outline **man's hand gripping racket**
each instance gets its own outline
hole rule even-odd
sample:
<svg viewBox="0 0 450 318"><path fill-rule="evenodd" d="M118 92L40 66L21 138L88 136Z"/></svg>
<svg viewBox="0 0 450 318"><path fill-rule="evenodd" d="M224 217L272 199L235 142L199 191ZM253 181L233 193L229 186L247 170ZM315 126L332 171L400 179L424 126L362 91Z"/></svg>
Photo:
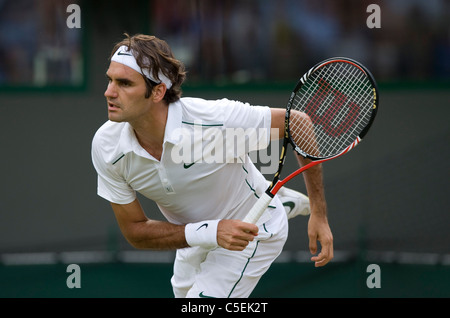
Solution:
<svg viewBox="0 0 450 318"><path fill-rule="evenodd" d="M338 157L348 152L359 144L368 131L377 113L379 98L376 82L371 73L359 62L347 58L339 57L322 61L309 70L299 81L291 95L286 108L284 139L278 170L266 192L260 197L243 221L255 224L264 212L279 189L287 182L304 171L318 164ZM288 144L290 144L298 154L313 161L288 175L283 181L279 179L284 163Z"/></svg>

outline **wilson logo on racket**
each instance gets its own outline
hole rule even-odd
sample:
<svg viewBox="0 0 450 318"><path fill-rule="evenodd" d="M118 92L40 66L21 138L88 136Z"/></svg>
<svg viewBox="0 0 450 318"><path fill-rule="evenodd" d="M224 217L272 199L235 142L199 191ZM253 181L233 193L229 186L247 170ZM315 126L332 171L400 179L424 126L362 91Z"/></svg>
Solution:
<svg viewBox="0 0 450 318"><path fill-rule="evenodd" d="M338 90L332 88L330 84L322 78L318 82L318 88L310 100L305 108L305 113L309 115L312 121L321 126L326 134L332 137L339 136L347 132L353 125L354 121L358 118L360 111L358 105L348 100L347 96L346 96ZM328 106L326 110L319 114L317 109L323 104L324 100L332 97L333 101ZM346 115L342 113L343 107L347 102L348 104L345 108Z"/></svg>

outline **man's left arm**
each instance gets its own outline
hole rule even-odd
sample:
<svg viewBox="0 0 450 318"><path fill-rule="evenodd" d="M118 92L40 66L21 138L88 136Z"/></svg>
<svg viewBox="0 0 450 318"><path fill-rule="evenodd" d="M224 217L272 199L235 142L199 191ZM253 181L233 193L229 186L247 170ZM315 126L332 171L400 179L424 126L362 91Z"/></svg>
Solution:
<svg viewBox="0 0 450 318"><path fill-rule="evenodd" d="M303 175L310 203L311 214L308 224L309 250L312 254L316 254L318 251L317 241L321 243L321 250L318 255L313 256L311 259L315 264L316 267L325 266L333 257L333 238L331 230L328 223L327 212L327 208L324 190L323 181L322 165L318 164L304 171ZM277 108L271 108L271 139L278 139L283 138L285 118L285 109ZM300 166L308 164L311 160L303 158L295 153Z"/></svg>
<svg viewBox="0 0 450 318"><path fill-rule="evenodd" d="M310 203L310 208L311 212L308 224L309 250L312 254L316 254L318 250L317 242L320 242L321 246L321 250L319 254L311 258L316 267L325 266L333 257L333 238L331 230L328 223L326 201L324 191L323 180L322 165L318 164L304 171L303 174ZM312 161L304 158L302 156L295 154L301 167Z"/></svg>

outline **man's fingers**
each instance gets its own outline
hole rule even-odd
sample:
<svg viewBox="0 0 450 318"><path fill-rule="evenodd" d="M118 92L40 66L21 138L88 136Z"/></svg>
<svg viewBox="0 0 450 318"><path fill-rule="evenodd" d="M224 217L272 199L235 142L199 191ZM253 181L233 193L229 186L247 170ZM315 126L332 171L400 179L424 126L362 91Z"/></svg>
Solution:
<svg viewBox="0 0 450 318"><path fill-rule="evenodd" d="M258 234L259 228L254 224L250 223L242 222L242 230L245 232L250 233L255 236Z"/></svg>
<svg viewBox="0 0 450 318"><path fill-rule="evenodd" d="M325 265L331 260L327 254L321 252L319 255L311 257L311 262L312 260L315 264L315 267L320 267Z"/></svg>
<svg viewBox="0 0 450 318"><path fill-rule="evenodd" d="M218 232L218 241L219 245L226 249L240 251L244 249L249 243L249 242L254 240L254 237L258 235L258 227L253 224L244 222L237 220L223 220L219 223Z"/></svg>
<svg viewBox="0 0 450 318"><path fill-rule="evenodd" d="M309 247L311 254L316 254L317 252L317 237L314 235L310 235L309 238Z"/></svg>
<svg viewBox="0 0 450 318"><path fill-rule="evenodd" d="M315 262L315 267L320 267L326 265L334 257L333 252L333 247L332 242L327 242L323 244L322 245L322 249L320 253L316 256L311 257L311 261Z"/></svg>
<svg viewBox="0 0 450 318"><path fill-rule="evenodd" d="M259 230L257 226L253 224L242 222L242 227L238 228L239 230L234 234L234 238L238 240L243 241L245 242L245 246L247 246L249 241L253 241L254 237L258 235L258 230Z"/></svg>

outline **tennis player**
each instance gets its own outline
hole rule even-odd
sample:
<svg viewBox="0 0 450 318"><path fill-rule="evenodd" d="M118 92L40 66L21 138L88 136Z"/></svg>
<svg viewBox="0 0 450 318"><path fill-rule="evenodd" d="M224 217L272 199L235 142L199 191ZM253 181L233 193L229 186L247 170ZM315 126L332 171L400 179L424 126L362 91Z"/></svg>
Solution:
<svg viewBox="0 0 450 318"><path fill-rule="evenodd" d="M241 221L267 187L267 182L249 158L248 152L267 147L271 139L280 139L283 133L285 109L245 104L225 99L209 100L181 97L181 86L186 77L184 67L174 56L166 42L153 36L143 35L127 36L113 48L107 73L108 84L105 94L109 120L97 130L92 143L92 160L98 175L98 195L109 201L123 235L133 247L140 249L177 250L171 282L175 297L249 297L262 276L281 252L288 235L287 211L291 217L299 214L310 215L308 225L309 246L315 266L323 266L333 258L332 234L328 222L321 167L317 166L306 171L304 176L308 197L290 189L285 189L275 196L269 207L255 225ZM196 160L180 162L180 145L190 145L195 150L207 148L212 141L227 143L223 151L223 160ZM140 204L135 192L156 202L167 221L152 220L147 217ZM246 132L242 145L228 147L227 134L234 129ZM299 157L299 164L304 165L309 161ZM205 138L206 131L215 137Z"/></svg>

